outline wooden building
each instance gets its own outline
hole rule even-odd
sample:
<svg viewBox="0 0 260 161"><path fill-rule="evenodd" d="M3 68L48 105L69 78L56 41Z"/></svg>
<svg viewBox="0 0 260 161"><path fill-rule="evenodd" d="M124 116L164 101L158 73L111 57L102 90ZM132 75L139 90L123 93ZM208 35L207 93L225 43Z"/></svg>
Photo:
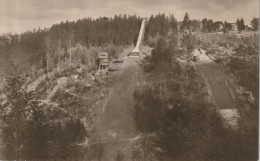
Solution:
<svg viewBox="0 0 260 161"><path fill-rule="evenodd" d="M97 53L99 54L99 69L102 70L107 70L108 68L109 63L108 60L108 53L106 52L101 52Z"/></svg>

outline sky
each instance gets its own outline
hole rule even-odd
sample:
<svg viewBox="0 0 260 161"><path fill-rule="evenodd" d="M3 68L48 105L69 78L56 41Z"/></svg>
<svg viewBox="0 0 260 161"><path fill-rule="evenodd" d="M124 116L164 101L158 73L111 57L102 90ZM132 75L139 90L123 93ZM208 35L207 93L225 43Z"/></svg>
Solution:
<svg viewBox="0 0 260 161"><path fill-rule="evenodd" d="M80 18L91 17L96 18L101 16L112 17L116 14L127 14L132 15L134 14L141 17L148 17L152 14L163 13L170 14L168 13L174 14L178 21L182 21L185 12L189 12L190 19L212 18L214 21L218 20L231 22L235 22L239 18L244 18L246 24L249 24L253 17L259 17L259 0L0 0L0 34L5 33L20 33L29 30L47 27L51 27L54 24L69 20L69 21L76 20Z"/></svg>

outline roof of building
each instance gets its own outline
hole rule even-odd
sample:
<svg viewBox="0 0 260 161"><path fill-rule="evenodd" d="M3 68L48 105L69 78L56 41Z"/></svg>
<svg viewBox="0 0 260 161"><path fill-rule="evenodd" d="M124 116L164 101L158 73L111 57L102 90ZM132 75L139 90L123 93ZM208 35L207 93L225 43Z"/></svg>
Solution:
<svg viewBox="0 0 260 161"><path fill-rule="evenodd" d="M109 62L103 62L99 65L109 65Z"/></svg>
<svg viewBox="0 0 260 161"><path fill-rule="evenodd" d="M99 54L99 58L102 58L100 59L104 58L108 58L108 52L98 52Z"/></svg>

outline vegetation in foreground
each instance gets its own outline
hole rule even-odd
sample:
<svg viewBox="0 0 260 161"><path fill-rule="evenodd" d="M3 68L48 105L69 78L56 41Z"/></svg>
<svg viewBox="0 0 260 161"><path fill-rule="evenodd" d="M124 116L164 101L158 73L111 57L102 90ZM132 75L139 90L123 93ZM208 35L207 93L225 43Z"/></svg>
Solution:
<svg viewBox="0 0 260 161"><path fill-rule="evenodd" d="M132 157L142 160L202 160L214 161L226 160L243 161L256 160L258 152L257 140L258 140L257 132L258 126L257 120L258 108L257 110L258 100L253 104L241 100L238 108L240 116L238 129L227 126L216 110L216 107L207 101L207 93L198 71L192 66L190 54L196 46L201 45L197 38L191 35L186 35L182 36L181 50L177 43L176 33L167 43L164 39L159 39L152 52L151 56L147 56L142 64L144 72L144 79L150 83L139 86L135 93L135 98L137 102L135 109L135 117L136 127L142 132L144 136L137 146ZM248 64L252 61L245 61L245 59L231 58L228 64L230 72L232 72L237 76L242 76L238 83L247 88L251 89L254 95L258 95L255 90L258 85L258 77L256 73L257 69L253 64ZM187 55L187 61L183 64L176 60L179 55ZM247 55L251 55L251 50L245 50ZM251 116L251 118L245 117L244 111ZM251 76L247 75L248 71L253 72ZM243 68L240 64L244 64L248 68ZM235 39L240 42L242 39ZM246 112L245 108L250 108ZM248 82L243 84L244 80Z"/></svg>
<svg viewBox="0 0 260 161"><path fill-rule="evenodd" d="M24 81L22 76L19 74L14 72L9 74L8 83L4 91L6 97L5 99L5 103L1 105L1 117L3 134L2 140L4 147L6 158L12 160L20 159L27 160L40 160L45 159L52 160L59 159L57 160L72 158L80 158L82 149L76 144L83 141L87 135L85 128L81 121L78 119L66 118L68 119L54 120L49 118L52 114L48 110L44 110L44 108L37 99L34 92L26 92L23 86Z"/></svg>
<svg viewBox="0 0 260 161"><path fill-rule="evenodd" d="M145 135L133 152L133 160L232 160L237 161L256 160L258 150L257 146L258 134L258 79L258 34L251 37L239 37L227 34L230 29L230 24L226 22L215 22L210 19L203 19L201 29L198 20L190 20L188 13L180 25L173 15L158 14L150 17L146 29L144 42L155 47L151 56L146 57L142 63L146 84L139 87L134 96L137 102L135 114L136 127ZM64 22L54 25L49 29L40 29L18 35L0 36L0 57L9 62L9 60L19 66L19 70L31 69L26 73L32 81L47 73L53 74L58 77L59 73L68 74L70 63L81 67L86 66L86 73L91 73L96 67L97 52L101 50L108 51L111 59L116 58L123 45L130 45L136 41L141 19L135 16L115 16L114 18L82 19L75 22ZM3 143L7 159L46 160L79 160L83 158L84 151L78 144L86 139L87 133L83 124L79 119L72 118L53 110L45 110L47 105L41 104L39 99L44 97L48 90L56 85L51 78L40 84L35 93L29 93L24 89L24 85L29 83L20 74L12 73L6 78L8 83L4 88L5 100L1 107L1 117L3 133ZM192 64L192 51L197 45L206 50L209 56L216 55L220 47L224 48L228 52L234 53L224 59L214 60L227 69L228 73L236 78L238 85L253 93L254 102L242 98L238 99L238 106L240 117L238 130L226 127L212 104L208 102L207 95L203 81ZM76 106L86 106L77 99L77 105L71 99L67 105L65 99L72 97L59 90L57 95L53 99L64 103L63 107L70 110L77 115L81 115L83 111L72 111ZM197 35L178 34L178 24L182 33L188 31L200 31L204 33ZM258 27L258 18L253 18L252 23L252 30L256 31ZM219 35L211 34L218 31L220 24L224 25L223 34ZM238 19L240 33L244 30L243 19ZM124 160L124 155L119 151L114 160ZM177 57L185 57L187 63L180 63ZM73 92L83 93L78 88ZM89 87L85 86L84 90L88 91ZM70 62L70 52L73 54ZM76 84L68 83L68 86Z"/></svg>

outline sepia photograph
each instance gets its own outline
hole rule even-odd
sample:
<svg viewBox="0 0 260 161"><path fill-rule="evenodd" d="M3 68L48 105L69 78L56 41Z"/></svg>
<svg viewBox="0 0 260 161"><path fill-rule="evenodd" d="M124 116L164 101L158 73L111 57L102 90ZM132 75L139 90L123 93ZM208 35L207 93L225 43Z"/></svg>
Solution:
<svg viewBox="0 0 260 161"><path fill-rule="evenodd" d="M0 161L199 161L259 161L259 0L92 0L0 0Z"/></svg>

